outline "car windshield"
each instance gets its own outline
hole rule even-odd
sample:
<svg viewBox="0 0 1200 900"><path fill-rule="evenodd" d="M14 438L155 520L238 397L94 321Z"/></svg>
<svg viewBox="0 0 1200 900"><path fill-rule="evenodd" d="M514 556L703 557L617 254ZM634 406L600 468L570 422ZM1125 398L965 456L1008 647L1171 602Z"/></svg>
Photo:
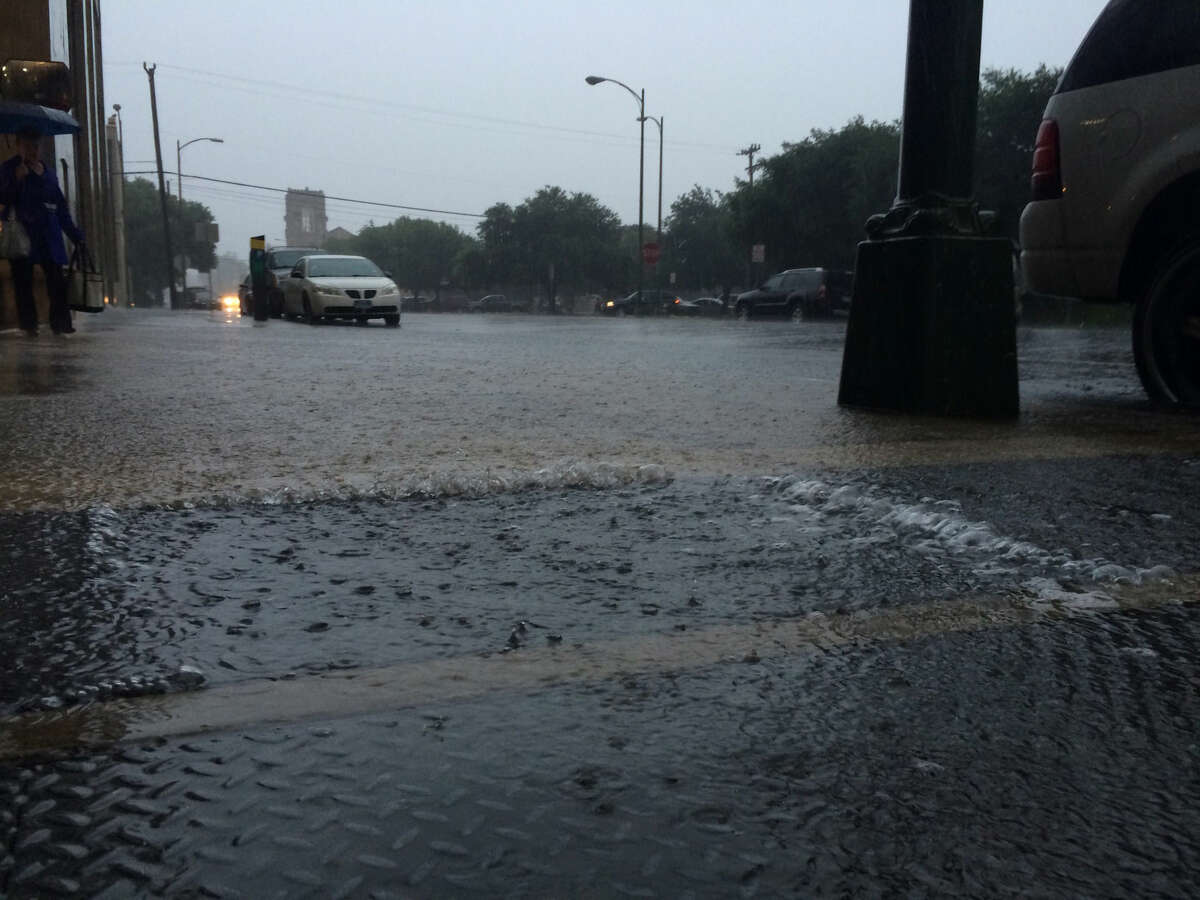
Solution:
<svg viewBox="0 0 1200 900"><path fill-rule="evenodd" d="M783 282L784 274L780 273L768 279L762 286L762 290L778 290Z"/></svg>
<svg viewBox="0 0 1200 900"><path fill-rule="evenodd" d="M299 260L312 253L312 250L287 250L285 251L271 251L268 255L269 260L268 265L269 268L292 268Z"/></svg>
<svg viewBox="0 0 1200 900"><path fill-rule="evenodd" d="M310 260L308 267L308 277L375 277L382 276L383 272L371 261L362 257L321 257Z"/></svg>

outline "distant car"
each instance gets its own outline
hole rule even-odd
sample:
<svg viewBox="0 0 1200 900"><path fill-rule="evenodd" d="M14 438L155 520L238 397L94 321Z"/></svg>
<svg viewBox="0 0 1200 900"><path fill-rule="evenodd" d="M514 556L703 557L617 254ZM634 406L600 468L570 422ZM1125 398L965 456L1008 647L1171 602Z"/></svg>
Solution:
<svg viewBox="0 0 1200 900"><path fill-rule="evenodd" d="M725 315L726 309L720 298L714 297L703 297L692 300L677 299L668 310L670 314L695 317L720 317Z"/></svg>
<svg viewBox="0 0 1200 900"><path fill-rule="evenodd" d="M739 294L734 305L735 314L742 319L770 316L784 316L795 320L830 315L835 312L849 311L853 277L849 271L820 268L799 268L786 270L774 275L756 289Z"/></svg>
<svg viewBox="0 0 1200 900"><path fill-rule="evenodd" d="M252 286L251 275L248 273L238 287L239 307L241 315L253 315L253 290Z"/></svg>
<svg viewBox="0 0 1200 900"><path fill-rule="evenodd" d="M476 312L522 312L527 311L527 305L515 299L511 299L501 294L492 294L481 298L473 307Z"/></svg>
<svg viewBox="0 0 1200 900"><path fill-rule="evenodd" d="M342 319L363 322L373 318L381 318L388 327L398 327L400 323L400 293L394 282L373 262L360 256L322 254L298 259L284 283L283 316L302 317L311 324L319 324L330 319Z"/></svg>
<svg viewBox="0 0 1200 900"><path fill-rule="evenodd" d="M1103 9L1063 73L1048 102L1036 136L1031 179L1032 196L1020 219L1021 259L1026 288L1033 293L1105 302L1120 301L1133 305L1133 356L1142 385L1152 400L1167 406L1200 407L1200 127L1200 3L1190 0L1113 0Z"/></svg>
<svg viewBox="0 0 1200 900"><path fill-rule="evenodd" d="M183 300L185 308L207 310L218 308L219 304L214 302L213 298L207 287L188 287L184 289L184 298Z"/></svg>
<svg viewBox="0 0 1200 900"><path fill-rule="evenodd" d="M627 315L656 315L667 314L676 301L683 299L673 291L658 289L641 289L622 298L605 301L599 310L602 314L622 316Z"/></svg>
<svg viewBox="0 0 1200 900"><path fill-rule="evenodd" d="M401 297L400 303L403 310L407 312L431 312L433 305L430 299L420 295L410 296Z"/></svg>
<svg viewBox="0 0 1200 900"><path fill-rule="evenodd" d="M268 305L269 316L277 318L283 315L283 301L286 290L286 283L296 262L306 256L324 254L320 248L290 247L268 248L265 255Z"/></svg>

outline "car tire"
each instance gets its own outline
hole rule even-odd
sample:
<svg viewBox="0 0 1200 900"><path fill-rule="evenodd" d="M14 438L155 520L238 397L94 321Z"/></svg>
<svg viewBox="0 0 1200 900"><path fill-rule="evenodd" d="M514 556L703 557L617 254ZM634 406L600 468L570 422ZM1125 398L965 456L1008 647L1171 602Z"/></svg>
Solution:
<svg viewBox="0 0 1200 900"><path fill-rule="evenodd" d="M383 320L386 327L393 328L400 328L400 316L397 314L392 314L390 315L385 315Z"/></svg>
<svg viewBox="0 0 1200 900"><path fill-rule="evenodd" d="M788 317L792 322L797 323L802 321L808 318L806 302L802 300L793 300L788 308Z"/></svg>
<svg viewBox="0 0 1200 900"><path fill-rule="evenodd" d="M302 297L302 304L306 321L311 325L318 325L322 324L322 317L313 314L310 302L306 293Z"/></svg>
<svg viewBox="0 0 1200 900"><path fill-rule="evenodd" d="M1144 290L1136 302L1133 323L1133 347L1136 367L1144 388L1153 402L1168 407L1200 408L1200 233L1190 236L1161 258Z"/></svg>
<svg viewBox="0 0 1200 900"><path fill-rule="evenodd" d="M735 313L738 320L747 321L752 318L752 305L747 303L739 303L736 308Z"/></svg>

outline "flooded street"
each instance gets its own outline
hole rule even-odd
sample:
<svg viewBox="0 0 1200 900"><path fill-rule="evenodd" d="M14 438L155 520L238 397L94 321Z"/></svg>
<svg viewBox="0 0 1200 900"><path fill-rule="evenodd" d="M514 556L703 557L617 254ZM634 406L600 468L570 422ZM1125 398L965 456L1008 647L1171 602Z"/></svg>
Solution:
<svg viewBox="0 0 1200 900"><path fill-rule="evenodd" d="M1151 409L1136 382L1125 330L1019 329L1022 416L1011 423L919 419L836 407L845 323L407 315L400 330L114 310L85 321L69 342L0 336L1 495L0 896L732 896L893 895L1186 896L1200 889L1199 668L1200 610L1200 421Z"/></svg>

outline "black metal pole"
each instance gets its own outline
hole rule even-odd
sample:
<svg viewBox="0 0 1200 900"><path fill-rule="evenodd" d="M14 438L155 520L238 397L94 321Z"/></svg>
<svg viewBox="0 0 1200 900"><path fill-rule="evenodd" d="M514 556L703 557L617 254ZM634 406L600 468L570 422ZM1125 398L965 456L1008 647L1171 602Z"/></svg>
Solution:
<svg viewBox="0 0 1200 900"><path fill-rule="evenodd" d="M970 198L973 192L972 180L978 91L983 0L956 0L950 4L940 0L915 0L911 2L897 199L915 199L934 194L949 198Z"/></svg>
<svg viewBox="0 0 1200 900"><path fill-rule="evenodd" d="M166 189L165 185L157 113L154 74L156 66L148 66L143 62L143 67L148 76L152 111L152 120L158 177L166 259L166 270L170 296L170 308L173 310L178 308L176 285L174 279L174 267Z"/></svg>
<svg viewBox="0 0 1200 900"><path fill-rule="evenodd" d="M972 188L983 0L911 0L897 195L889 212L874 216L867 223L868 234L874 238L915 234L979 234L981 230Z"/></svg>
<svg viewBox="0 0 1200 900"><path fill-rule="evenodd" d="M645 120L644 103L644 89L640 91L639 105L640 134L639 157L639 193L637 259L638 283L638 306L644 308L645 302L643 291L644 270L645 264L642 257L643 233L643 205L644 183L644 124Z"/></svg>
<svg viewBox="0 0 1200 900"><path fill-rule="evenodd" d="M664 128L663 117L660 116L657 120L660 133L660 144L658 186L658 204L657 217L656 240L660 255L662 251L661 231L662 221L663 164L663 132ZM662 284L661 273L659 269L659 261L655 260L656 286L661 288Z"/></svg>
<svg viewBox="0 0 1200 900"><path fill-rule="evenodd" d="M1011 249L1008 239L983 237L972 183L983 0L911 0L897 197L889 210L867 220L868 240L858 246L839 393L842 405L939 415L1013 417L1019 412Z"/></svg>

